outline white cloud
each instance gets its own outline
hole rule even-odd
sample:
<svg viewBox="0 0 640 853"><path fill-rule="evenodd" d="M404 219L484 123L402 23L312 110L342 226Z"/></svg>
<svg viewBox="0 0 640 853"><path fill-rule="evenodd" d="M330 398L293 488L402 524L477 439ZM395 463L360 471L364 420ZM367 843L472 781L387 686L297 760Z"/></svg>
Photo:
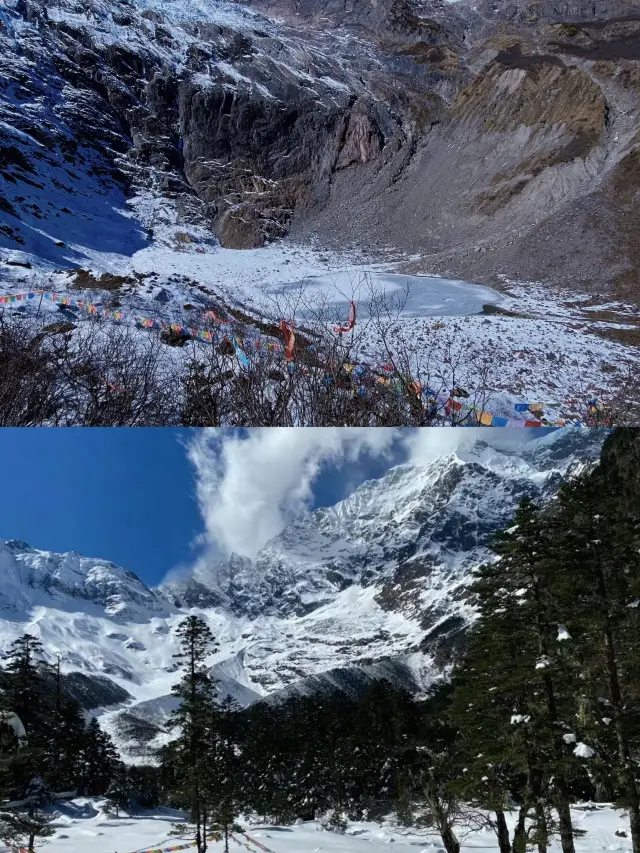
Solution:
<svg viewBox="0 0 640 853"><path fill-rule="evenodd" d="M521 444L532 436L530 430L450 429L306 428L258 428L241 435L233 431L201 429L186 450L196 475L197 496L205 529L199 544L204 547L203 562L210 562L213 556L234 553L252 556L293 518L312 504L314 483L324 464L329 463L340 468L345 461L356 461L365 453L383 455L401 449L408 463L424 465L445 454L469 450L479 437L497 446Z"/></svg>
<svg viewBox="0 0 640 853"><path fill-rule="evenodd" d="M410 463L419 466L424 466L438 458L455 452L461 454L471 449L478 440L483 440L496 449L510 449L518 447L537 437L535 431L529 428L501 429L489 429L482 427L471 427L467 428L402 429L404 443Z"/></svg>
<svg viewBox="0 0 640 853"><path fill-rule="evenodd" d="M381 455L390 449L396 435L394 429L286 428L251 429L245 437L219 430L201 430L188 448L188 455L196 473L197 495L205 526L204 544L225 554L233 552L250 556L282 529L288 521L309 506L313 496L312 487L323 463L357 458L363 451Z"/></svg>

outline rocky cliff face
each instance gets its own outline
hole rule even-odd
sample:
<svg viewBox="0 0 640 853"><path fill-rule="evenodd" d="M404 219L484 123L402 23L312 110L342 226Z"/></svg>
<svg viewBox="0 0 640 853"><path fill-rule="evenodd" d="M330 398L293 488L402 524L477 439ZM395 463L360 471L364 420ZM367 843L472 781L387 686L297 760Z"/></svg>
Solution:
<svg viewBox="0 0 640 853"><path fill-rule="evenodd" d="M340 176L333 182L330 202L312 225L328 236L335 227L369 236L369 241L430 251L429 267L489 280L501 272L523 278L539 278L568 283L636 298L638 220L630 199L638 199L637 156L638 144L640 15L632 3L487 3L455 5L466 26L462 43L453 38L438 46L439 63L432 47L411 45L412 54L430 70L443 78L435 88L443 99L441 109L414 141L394 152L387 147L373 165Z"/></svg>
<svg viewBox="0 0 640 853"><path fill-rule="evenodd" d="M325 199L335 170L374 160L388 141L404 135L402 124L408 113L426 111L418 104L428 96L429 83L421 73L405 91L396 90L397 80L385 70L373 46L339 33L303 33L226 2L152 4L95 0L80 4L67 0L10 0L0 20L0 35L3 44L2 161L6 190L4 207L11 220L4 228L5 240L26 244L29 220L57 215L45 207L44 196L55 188L74 196L78 170L115 192L119 189L173 199L181 216L210 225L225 245L238 248L259 245L285 233L293 214ZM19 193L37 183L43 197L36 204Z"/></svg>
<svg viewBox="0 0 640 853"><path fill-rule="evenodd" d="M523 278L551 278L634 295L638 257L640 15L633 0L480 2L433 0L324 0L245 0L244 4L215 0L86 0L7 0L0 15L0 245L57 256L40 234L38 221L54 219L67 243L99 224L101 236L120 248L143 246L146 233L130 228L130 217L113 215L133 194L139 219L149 228L168 215L207 226L230 248L256 247L292 231L330 241L386 245L430 253L429 267L489 280L500 272Z"/></svg>
<svg viewBox="0 0 640 853"><path fill-rule="evenodd" d="M150 618L152 614L167 615L172 606L161 594L148 588L134 573L104 560L89 558L73 552L61 554L38 550L19 540L0 541L0 575L2 582L0 589L0 619L23 615L35 606L57 607L62 611L72 606L94 607L94 612L104 612L110 619L129 622Z"/></svg>
<svg viewBox="0 0 640 853"><path fill-rule="evenodd" d="M461 598L470 568L488 558L491 534L507 524L521 498L546 499L581 466L595 463L605 436L597 431L587 434L568 431L533 443L523 451L496 450L480 440L470 451L441 458L423 468L399 466L382 479L362 484L349 498L330 508L319 510L287 526L252 559L234 555L218 565L200 569L192 579L162 590L180 606L222 606L239 616L254 620L264 616L300 619L326 609L330 612L342 594L353 588L368 591L373 604L389 613L399 613L413 621L433 640L466 623L469 613Z"/></svg>

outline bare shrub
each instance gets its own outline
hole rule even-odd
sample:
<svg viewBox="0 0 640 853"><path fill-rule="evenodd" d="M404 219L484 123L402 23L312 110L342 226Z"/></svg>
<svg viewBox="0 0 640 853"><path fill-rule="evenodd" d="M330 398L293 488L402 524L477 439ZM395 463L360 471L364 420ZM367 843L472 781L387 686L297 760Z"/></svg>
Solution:
<svg viewBox="0 0 640 853"><path fill-rule="evenodd" d="M92 320L81 324L81 328L71 323L46 324L37 320L0 315L0 426L64 425L115 426L163 425L177 421L176 374L179 368L167 358L166 351L155 336L140 335L130 328L110 325Z"/></svg>
<svg viewBox="0 0 640 853"><path fill-rule="evenodd" d="M484 411L498 387L497 375L511 355L496 345L489 348L475 344L460 322L419 321L420 340L405 318L408 289L390 296L360 277L344 297L359 303L357 325L346 333L338 331L344 323L343 310L307 285L272 295L260 309L267 320L243 315L224 327L206 310L201 320L217 338L213 345L190 339L181 332L178 338L94 318L49 324L36 315L0 313L0 425L169 426L253 427L258 426L421 426L475 423L474 410ZM589 424L638 422L640 389L637 377L631 370L598 411L590 412L587 402L594 389L576 379L576 414ZM295 337L293 359L285 358L282 336L277 347L272 344L280 329L273 318L292 318ZM235 347L243 347L250 365L242 367Z"/></svg>

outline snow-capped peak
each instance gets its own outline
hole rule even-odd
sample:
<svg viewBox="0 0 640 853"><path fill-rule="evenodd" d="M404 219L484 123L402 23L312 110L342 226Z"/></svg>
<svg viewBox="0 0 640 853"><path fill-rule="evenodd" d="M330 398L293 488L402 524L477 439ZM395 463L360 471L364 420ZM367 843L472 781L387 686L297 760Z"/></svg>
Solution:
<svg viewBox="0 0 640 853"><path fill-rule="evenodd" d="M149 589L135 574L112 563L72 553L56 554L14 541L0 542L0 646L5 647L26 630L39 636L50 653L61 654L64 669L109 678L133 697L137 707L108 712L102 719L124 747L132 714L146 721L153 742L166 737L162 722L173 707L170 691L178 676L175 661L177 625L192 608L204 614L220 646L208 661L223 690L245 703L304 682L305 690L336 682L331 670L399 664L412 683L425 684L440 674L447 663L448 650L474 616L462 593L472 568L491 557L488 545L494 531L506 527L523 496L546 500L575 469L598 459L604 432L575 430L530 443L524 450L491 447L483 441L420 466L399 465L378 480L368 480L337 505L305 514L268 542L253 559L235 556L200 570L185 582Z"/></svg>
<svg viewBox="0 0 640 853"><path fill-rule="evenodd" d="M102 559L89 558L75 552L60 554L34 548L19 540L0 541L0 572L3 582L0 588L0 618L3 612L26 613L36 605L66 610L72 605L96 612L103 612L114 620L125 621L147 620L151 614L165 615L172 609L170 603L159 592L149 589L134 573Z"/></svg>

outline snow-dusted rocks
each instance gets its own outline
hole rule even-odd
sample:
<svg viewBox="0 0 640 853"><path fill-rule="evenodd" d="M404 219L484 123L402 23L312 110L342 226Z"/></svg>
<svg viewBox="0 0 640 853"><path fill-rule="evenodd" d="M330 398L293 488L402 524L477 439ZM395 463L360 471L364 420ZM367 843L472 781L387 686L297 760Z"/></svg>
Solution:
<svg viewBox="0 0 640 853"><path fill-rule="evenodd" d="M36 550L21 542L0 543L0 645L5 646L26 630L38 635L48 650L62 654L64 670L89 677L107 677L133 698L125 710L106 710L101 719L123 747L133 731L145 730L146 743L155 744L167 736L162 727L172 707L169 695L175 679L176 627L191 607L204 612L221 649L209 661L223 693L229 693L244 705L268 695L335 689L355 692L369 679L379 674L418 690L443 674L459 636L474 616L463 595L471 569L491 556L488 547L492 533L508 524L521 497L548 499L566 477L597 459L605 436L602 431L575 430L557 432L519 448L496 449L482 441L418 467L398 466L379 479L365 482L341 503L300 517L267 543L254 559L236 556L200 571L190 580L152 591L133 573L101 560Z"/></svg>
<svg viewBox="0 0 640 853"><path fill-rule="evenodd" d="M153 613L167 614L172 606L159 591L150 590L134 573L105 560L89 558L73 552L61 554L38 550L21 541L10 540L0 544L0 572L3 582L0 588L0 619L3 611L28 612L36 605L62 610L86 608L91 604L104 611L104 615L116 622L147 621ZM112 634L113 639L121 639L121 634Z"/></svg>
<svg viewBox="0 0 640 853"><path fill-rule="evenodd" d="M595 751L591 747L581 742L576 745L576 746L573 752L578 757L585 759L589 759L595 755Z"/></svg>

